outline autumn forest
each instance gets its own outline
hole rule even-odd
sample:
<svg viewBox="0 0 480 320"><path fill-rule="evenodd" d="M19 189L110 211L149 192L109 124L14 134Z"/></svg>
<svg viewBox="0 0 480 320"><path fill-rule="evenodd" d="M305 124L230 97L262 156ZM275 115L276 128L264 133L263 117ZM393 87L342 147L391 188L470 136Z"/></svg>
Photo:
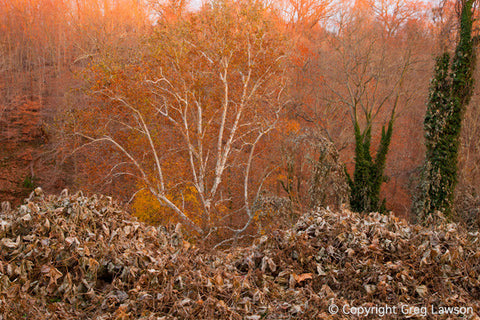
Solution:
<svg viewBox="0 0 480 320"><path fill-rule="evenodd" d="M30 319L35 320L92 319L98 320L249 319L480 319L480 89L476 53L479 42L479 2L474 0L0 0L0 320Z"/></svg>
<svg viewBox="0 0 480 320"><path fill-rule="evenodd" d="M453 59L458 50L464 1L357 0L207 1L202 4L188 1L86 0L2 0L0 7L0 122L1 198L17 205L37 186L55 194L66 188L112 196L142 221L165 226L180 223L193 236L214 244L233 242L293 224L301 213L319 207L335 209L346 207L358 212L393 212L397 216L412 222L420 220L415 208L425 176L427 108L434 100L436 60L446 52ZM464 108L458 140L458 170L445 214L472 229L479 227L480 155L479 91L472 84L471 100ZM477 25L474 21L470 40L475 46Z"/></svg>

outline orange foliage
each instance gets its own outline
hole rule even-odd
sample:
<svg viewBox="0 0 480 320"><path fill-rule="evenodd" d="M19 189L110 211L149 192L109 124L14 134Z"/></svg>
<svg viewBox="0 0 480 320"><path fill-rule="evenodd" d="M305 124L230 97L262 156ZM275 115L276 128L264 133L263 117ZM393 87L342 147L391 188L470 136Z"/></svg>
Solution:
<svg viewBox="0 0 480 320"><path fill-rule="evenodd" d="M89 107L78 110L72 122L80 144L100 142L106 152L88 156L96 163L102 158L109 159L96 167L110 168L109 176L129 176L138 181L137 186L147 189L137 194L133 205L138 215L147 220L167 222L180 221L199 232L205 233L229 215L238 216L225 224L233 225L252 220L253 216L249 209L270 166L259 154L265 150L264 140L275 127L283 105L284 70L286 61L287 41L280 31L273 28L277 20L260 3L223 1L203 7L199 12L188 15L183 19L161 19L143 46L127 46L124 52L113 52L95 59L86 74L91 98ZM152 205L153 196L161 205ZM133 185L129 192L136 191Z"/></svg>
<svg viewBox="0 0 480 320"><path fill-rule="evenodd" d="M354 78L369 102L385 95L393 76L392 67L402 59L406 48L410 50L412 67L404 82L386 170L391 179L383 190L390 208L406 216L410 207L410 179L422 157L422 123L433 52L450 47L455 37L456 9L454 1L445 1L442 8L436 8L432 1L374 0L291 0L273 1L269 7L257 1L238 1L230 0L207 2L195 12L189 11L189 1L87 0L0 0L0 136L3 150L23 144L51 144L42 161L51 166L44 182L49 184L50 176L61 177L58 187L67 185L112 194L128 202L136 190L143 189L132 199L132 207L140 218L153 223L177 223L174 206L195 224L207 229L217 222L237 227L249 219L245 209L263 194L287 197L282 185L290 179L283 149L287 140L308 131L319 133L334 141L348 170L353 166L353 145L349 111L339 99L349 89L344 86ZM140 176L138 170L112 143L93 144L83 133L95 138L109 136L122 143L137 160L154 190L161 182L149 139L139 127L139 114L143 116L160 159L164 183L163 197L172 205L161 204ZM473 185L477 173L476 122L469 119L466 128L463 182ZM29 149L4 166L24 169L7 173L17 185L23 179L39 156ZM241 111L231 144L229 138L241 105L244 89L253 90L253 82L243 86L248 76L262 84ZM302 181L288 196L305 200L308 165L295 172ZM384 72L368 81L360 78L362 67L370 57ZM255 224L264 226L276 214L272 208L255 214ZM304 163L307 151L304 147L294 151L296 163ZM379 111L374 126L380 127L388 112ZM227 100L227 111L223 122L221 115ZM87 84L86 92L80 89L84 79ZM261 130L269 131L257 140ZM247 169L250 153L252 166ZM288 79L284 73L288 64Z"/></svg>
<svg viewBox="0 0 480 320"><path fill-rule="evenodd" d="M178 219L172 214L170 209L161 204L156 197L147 190L142 187L135 196L132 206L133 211L135 216L141 220L156 225L169 225L177 223ZM201 224L199 212L201 211L201 205L198 201L196 189L192 187L187 187L180 190L175 190L170 194L166 195L171 201L185 212L188 217L197 224Z"/></svg>

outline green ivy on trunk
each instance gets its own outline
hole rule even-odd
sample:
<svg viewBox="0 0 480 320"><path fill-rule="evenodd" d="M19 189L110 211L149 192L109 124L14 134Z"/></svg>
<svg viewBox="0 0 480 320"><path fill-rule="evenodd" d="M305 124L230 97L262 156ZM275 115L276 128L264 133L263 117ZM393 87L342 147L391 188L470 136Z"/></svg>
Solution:
<svg viewBox="0 0 480 320"><path fill-rule="evenodd" d="M473 0L463 0L461 3L462 7L460 19L460 37L451 66L450 65L450 54L444 53L438 57L434 77L431 82L429 99L424 123L426 152L426 156L422 170L419 188L419 193L416 197L413 210L419 220L424 220L431 212L438 211L444 213L447 217L451 217L454 192L457 180L457 163L462 120L465 109L470 101L473 89L473 73L475 66L475 55L472 36L472 14Z"/></svg>

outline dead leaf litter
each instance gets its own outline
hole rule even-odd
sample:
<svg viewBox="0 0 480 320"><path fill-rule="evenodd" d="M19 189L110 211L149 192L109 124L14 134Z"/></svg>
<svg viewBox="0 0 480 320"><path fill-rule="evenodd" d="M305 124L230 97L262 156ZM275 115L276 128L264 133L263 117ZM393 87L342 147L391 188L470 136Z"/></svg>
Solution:
<svg viewBox="0 0 480 320"><path fill-rule="evenodd" d="M455 224L442 221L423 227L410 224L391 215L372 214L362 215L345 210L338 212L322 209L303 215L291 230L279 230L258 239L251 246L226 250L202 250L183 239L181 233L140 223L123 211L109 197L95 195L87 198L81 192L70 196L66 190L58 196L46 195L37 188L23 206L13 209L3 203L0 219L0 319L251 319L359 319L356 314L330 314L329 307L334 304L341 308L383 306L428 306L435 309L452 306L473 308L463 318L478 319L480 295L480 249L477 233L468 233ZM386 315L381 319L426 318L414 313L400 315ZM454 319L463 315L428 315L427 319Z"/></svg>

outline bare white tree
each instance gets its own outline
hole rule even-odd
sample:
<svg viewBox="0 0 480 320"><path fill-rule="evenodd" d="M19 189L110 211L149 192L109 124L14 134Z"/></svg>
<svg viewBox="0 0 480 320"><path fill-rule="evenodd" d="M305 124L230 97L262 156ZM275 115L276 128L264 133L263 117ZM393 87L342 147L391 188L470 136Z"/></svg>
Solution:
<svg viewBox="0 0 480 320"><path fill-rule="evenodd" d="M243 200L232 211L245 213L244 225L238 229L230 229L237 235L247 230L254 218L250 203L262 189L262 178L256 177L252 182L252 171L259 172L255 163L258 147L266 135L274 129L284 105L286 80L284 69L286 53L286 42L270 23L267 10L259 4L239 4L219 1L206 6L187 21L165 22L157 26L156 34L149 42L150 49L142 61L142 66L130 69L123 64L121 72L112 71L116 66L109 67L104 76L122 80L108 81L94 92L104 99L99 112L107 112L94 134L83 129L76 131L88 144L105 142L122 154L124 160L112 164L112 175L133 175L164 206L169 207L181 223L205 237L219 223L216 208L220 203L231 200L224 195L226 171L235 172L238 181L228 181L228 184L242 185ZM193 187L196 201L202 209L194 214L186 210L185 201L172 200L172 191L180 185ZM186 167L171 168L176 159Z"/></svg>

